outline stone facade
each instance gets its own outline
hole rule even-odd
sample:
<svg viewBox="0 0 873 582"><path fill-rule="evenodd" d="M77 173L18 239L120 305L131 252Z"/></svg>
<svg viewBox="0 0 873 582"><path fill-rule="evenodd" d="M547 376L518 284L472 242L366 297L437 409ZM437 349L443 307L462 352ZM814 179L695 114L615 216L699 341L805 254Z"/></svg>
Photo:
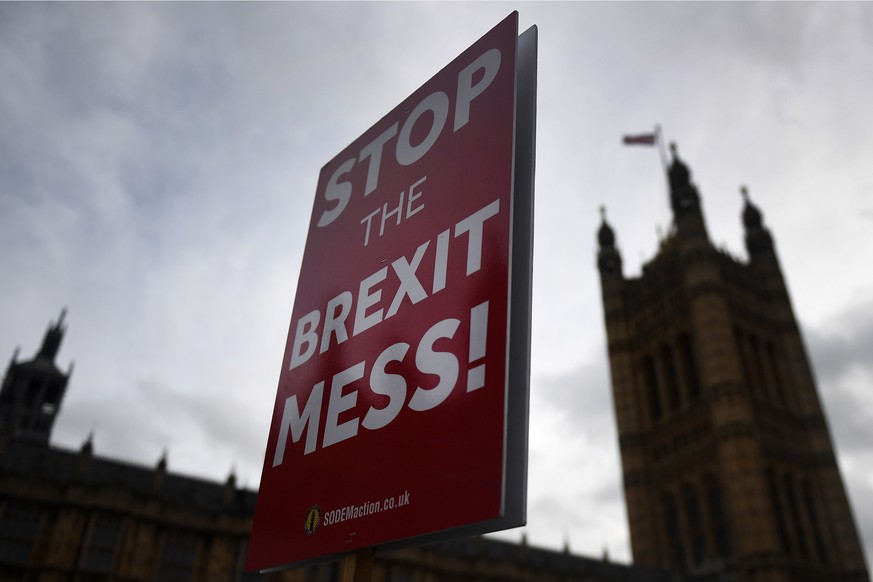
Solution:
<svg viewBox="0 0 873 582"><path fill-rule="evenodd" d="M746 195L743 217L749 260L744 263L714 248L708 237L698 192L690 179L690 171L675 154L668 174L674 226L639 278L625 278L614 232L604 218L598 234L600 271L610 366L634 562L706 578L737 580L869 580L862 548L836 461L829 431L771 237L760 212Z"/></svg>
<svg viewBox="0 0 873 582"><path fill-rule="evenodd" d="M260 576L242 571L257 493L237 486L233 474L223 483L168 472L166 456L150 467L96 455L91 437L76 451L49 445L51 427L64 390L47 390L45 379L63 377L63 389L69 376L57 372L53 361L63 334L60 322L49 327L50 350L38 358L39 366L21 365L13 357L14 382L5 381L4 386L32 391L26 398L8 398L26 412L44 410L40 397L50 399L51 422L40 426L47 430L20 430L26 423L9 422L0 429L0 581L79 582L198 582L266 580L280 582L338 582L343 577L343 564L337 561ZM605 582L639 580L657 582L681 579L660 571L616 564L601 560L479 537L376 553L371 580L377 582ZM14 418L41 419L35 415L19 414Z"/></svg>
<svg viewBox="0 0 873 582"><path fill-rule="evenodd" d="M334 562L265 575L243 573L243 568L256 492L237 488L232 475L224 484L170 473L163 458L152 468L95 456L89 440L76 452L5 436L0 442L0 581L80 582L198 582L263 580L281 582L340 582L343 563ZM674 581L682 578L662 572L620 564L481 537L473 537L376 554L371 581L377 582L562 582Z"/></svg>
<svg viewBox="0 0 873 582"><path fill-rule="evenodd" d="M698 580L788 581L869 580L860 541L833 451L830 434L770 234L759 211L747 197L743 214L749 260L744 263L716 249L708 239L698 194L687 168L675 155L669 174L674 226L639 278L625 278L614 232L604 219L598 235L600 275L634 567L477 536L376 554L372 575L373 582L576 582ZM237 487L233 474L222 483L169 472L166 457L149 467L98 456L90 438L76 451L48 444L72 370L62 374L53 363L64 333L63 316L48 328L43 345L32 360L20 362L13 356L0 393L0 581L153 582L274 580L284 582L330 582L342 580L342 563L333 562L261 576L242 572L257 492Z"/></svg>

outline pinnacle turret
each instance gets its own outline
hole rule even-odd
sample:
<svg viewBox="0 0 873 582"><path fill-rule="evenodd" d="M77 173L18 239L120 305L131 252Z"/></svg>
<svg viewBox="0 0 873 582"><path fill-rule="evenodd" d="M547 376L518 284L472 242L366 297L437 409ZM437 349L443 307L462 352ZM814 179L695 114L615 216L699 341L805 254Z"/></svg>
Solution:
<svg viewBox="0 0 873 582"><path fill-rule="evenodd" d="M742 219L745 231L745 242L750 259L754 260L755 258L772 252L773 248L773 243L772 238L768 230L763 223L763 216L759 209L751 202L747 188L743 185L740 190L745 202L742 214Z"/></svg>
<svg viewBox="0 0 873 582"><path fill-rule="evenodd" d="M622 265L621 256L615 245L616 240L615 235L613 230L606 220L606 212L604 207L600 207L602 222L598 234L599 251L598 256L598 266L601 274L613 273L615 272L620 275L622 271Z"/></svg>
<svg viewBox="0 0 873 582"><path fill-rule="evenodd" d="M63 322L67 309L63 309L57 322L50 323L40 348L32 360L17 362L17 350L10 363L0 390L0 431L6 432L17 438L22 438L47 443L50 438L54 423L61 405L72 369L66 375L57 368L55 361L65 330Z"/></svg>

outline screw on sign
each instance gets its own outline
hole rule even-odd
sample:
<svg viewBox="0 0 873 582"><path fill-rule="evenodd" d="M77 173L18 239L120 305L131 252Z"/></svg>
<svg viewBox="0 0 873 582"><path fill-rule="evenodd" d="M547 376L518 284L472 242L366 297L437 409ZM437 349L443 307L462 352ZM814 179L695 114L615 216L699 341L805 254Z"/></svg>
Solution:
<svg viewBox="0 0 873 582"><path fill-rule="evenodd" d="M529 310L535 59L535 30L518 38L515 12L489 32L324 166L320 175L280 375L247 559L248 570L268 570L348 556L372 564L372 549L518 526L524 523ZM516 66L523 56L525 73Z"/></svg>

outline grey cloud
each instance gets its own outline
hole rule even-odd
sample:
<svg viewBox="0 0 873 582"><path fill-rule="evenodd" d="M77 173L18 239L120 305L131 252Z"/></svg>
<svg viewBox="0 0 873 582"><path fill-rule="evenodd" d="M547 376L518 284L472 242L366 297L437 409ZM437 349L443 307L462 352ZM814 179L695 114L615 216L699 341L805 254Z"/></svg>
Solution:
<svg viewBox="0 0 873 582"><path fill-rule="evenodd" d="M870 446L869 428L873 419L873 396L868 392L869 382L873 377L873 301L867 300L848 306L827 325L819 329L805 329L805 335L821 394L829 416L830 425L841 452L851 454L866 452ZM857 385L859 381L865 385Z"/></svg>
<svg viewBox="0 0 873 582"><path fill-rule="evenodd" d="M592 436L597 436L609 431L614 422L612 410L611 385L606 366L606 355L604 352L602 363L586 362L561 375L554 376L543 373L534 378L533 388L547 405L560 412L565 422L576 431L582 431Z"/></svg>
<svg viewBox="0 0 873 582"><path fill-rule="evenodd" d="M814 363L819 382L825 385L839 380L854 368L862 368L873 372L873 305L873 301L869 300L857 304L848 306L829 324L821 329L805 329L805 334Z"/></svg>
<svg viewBox="0 0 873 582"><path fill-rule="evenodd" d="M79 397L69 410L59 437L69 442L82 441L92 430L95 435L95 452L100 455L131 460L146 464L153 463L164 448L168 451L171 458L188 460L174 463L174 470L221 479L235 463L239 473L253 485L260 472L261 455L265 442L264 424L245 421L252 418L268 419L268 411L262 410L240 394L226 389L192 392L183 387L153 380L133 383L113 395L89 393Z"/></svg>
<svg viewBox="0 0 873 582"><path fill-rule="evenodd" d="M605 481L599 487L595 489L591 496L592 500L599 506L613 506L623 511L624 507L624 498L622 484L618 475L616 475L614 480Z"/></svg>

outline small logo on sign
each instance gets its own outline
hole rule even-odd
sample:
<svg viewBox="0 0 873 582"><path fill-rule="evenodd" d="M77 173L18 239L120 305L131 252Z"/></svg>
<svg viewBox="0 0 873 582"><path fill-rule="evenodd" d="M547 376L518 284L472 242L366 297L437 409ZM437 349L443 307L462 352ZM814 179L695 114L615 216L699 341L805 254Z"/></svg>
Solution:
<svg viewBox="0 0 873 582"><path fill-rule="evenodd" d="M307 535L312 535L318 528L320 524L322 513L320 506L315 504L308 510L304 524L304 529Z"/></svg>

